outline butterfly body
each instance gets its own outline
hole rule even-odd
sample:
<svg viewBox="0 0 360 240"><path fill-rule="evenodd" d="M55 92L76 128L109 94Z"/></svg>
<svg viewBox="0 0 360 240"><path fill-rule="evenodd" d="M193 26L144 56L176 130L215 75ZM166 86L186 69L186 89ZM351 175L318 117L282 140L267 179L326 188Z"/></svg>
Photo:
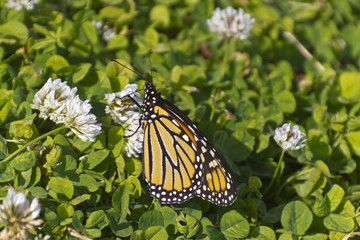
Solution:
<svg viewBox="0 0 360 240"><path fill-rule="evenodd" d="M230 205L236 198L236 189L230 174L225 169L217 152L201 131L196 126L182 111L162 97L153 84L147 82L144 87L144 101L141 107L141 119L143 122L144 133L143 152L143 176L148 186L150 195L161 202L169 204L185 202L194 196L198 196L217 205L224 206Z"/></svg>

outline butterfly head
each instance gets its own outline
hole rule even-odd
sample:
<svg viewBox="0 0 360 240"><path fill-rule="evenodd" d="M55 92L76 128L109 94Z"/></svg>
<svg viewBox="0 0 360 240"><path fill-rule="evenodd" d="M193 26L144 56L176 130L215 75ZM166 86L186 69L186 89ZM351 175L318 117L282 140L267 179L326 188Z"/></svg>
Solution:
<svg viewBox="0 0 360 240"><path fill-rule="evenodd" d="M146 82L144 86L144 100L142 108L142 112L145 119L147 119L153 114L155 105L158 105L162 103L164 101L163 100L160 93L158 92L153 84L149 82Z"/></svg>

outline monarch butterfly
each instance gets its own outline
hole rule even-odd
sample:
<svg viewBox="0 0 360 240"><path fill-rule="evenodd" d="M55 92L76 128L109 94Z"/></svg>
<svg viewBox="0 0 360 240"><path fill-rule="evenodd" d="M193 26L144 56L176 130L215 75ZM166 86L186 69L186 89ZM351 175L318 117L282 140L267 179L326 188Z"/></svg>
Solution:
<svg viewBox="0 0 360 240"><path fill-rule="evenodd" d="M221 162L219 154L204 135L188 117L180 110L175 106L163 98L152 83L146 82L144 86L144 101L142 105L138 104L131 96L127 95L133 102L141 108L140 120L144 129L143 154L143 177L148 186L150 195L162 203L170 204L184 202L195 196L200 197L214 204L222 206L231 205L236 199L236 192L235 185L230 174L225 168Z"/></svg>

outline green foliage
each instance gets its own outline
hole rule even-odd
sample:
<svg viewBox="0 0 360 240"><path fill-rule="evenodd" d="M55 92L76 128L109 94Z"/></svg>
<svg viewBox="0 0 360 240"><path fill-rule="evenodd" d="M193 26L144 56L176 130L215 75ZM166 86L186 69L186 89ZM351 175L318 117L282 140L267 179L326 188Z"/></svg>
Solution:
<svg viewBox="0 0 360 240"><path fill-rule="evenodd" d="M281 218L281 224L283 225L284 229L296 235L304 235L305 233L309 228L313 220L313 218L312 214L310 210L305 203L304 203L300 201L295 201L289 203L284 207Z"/></svg>
<svg viewBox="0 0 360 240"><path fill-rule="evenodd" d="M53 239L75 239L71 231L90 238L103 239L258 239L305 240L322 239L341 240L347 233L359 232L359 214L360 192L359 177L360 147L360 61L359 2L355 0L331 1L215 1L144 0L134 1L85 0L60 2L40 1L33 10L21 10L7 9L5 0L0 2L0 198L4 200L9 185L28 191L31 197L39 197L42 208L40 217L45 221L38 233L51 234ZM218 207L196 197L181 205L163 205L151 198L142 179L142 158L128 157L125 151L124 127L114 124L105 112L104 94L120 91L129 83L137 83L141 89L145 82L127 69L111 61L115 59L150 79L165 98L185 112L201 129L221 155L236 183L238 198L230 207ZM38 141L36 139L58 127L49 120L40 119L30 105L36 93L49 78L60 78L72 87L77 87L81 99L90 101L93 107L92 112L102 124L103 133L93 142L85 142L63 129ZM224 8L232 4L234 8L240 7L256 19L247 40L228 39L219 40L217 35L209 31L206 21L216 7ZM282 150L273 140L274 129L287 122L299 125L307 137L306 148L285 153L278 176L269 192L263 194L273 175ZM91 22L100 20L116 33L111 39L104 39L105 29L97 29ZM30 141L35 141L28 149L5 159ZM297 43L302 44L313 56L306 55ZM299 41L295 44L287 33L291 33Z"/></svg>
<svg viewBox="0 0 360 240"><path fill-rule="evenodd" d="M225 213L222 218L220 224L220 228L222 233L228 238L242 238L246 237L249 233L250 229L250 227L246 219L240 215L240 214L233 210L232 211Z"/></svg>

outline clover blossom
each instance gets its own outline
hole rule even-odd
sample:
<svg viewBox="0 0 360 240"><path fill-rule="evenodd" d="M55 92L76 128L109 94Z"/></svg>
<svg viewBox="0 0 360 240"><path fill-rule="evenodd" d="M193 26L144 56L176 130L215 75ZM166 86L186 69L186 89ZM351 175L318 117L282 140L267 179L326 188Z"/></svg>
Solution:
<svg viewBox="0 0 360 240"><path fill-rule="evenodd" d="M105 94L105 99L107 100L108 104L105 109L106 113L111 115L112 119L117 123L122 125L125 122L136 112L137 107L135 103L130 99L125 96L129 95L137 102L141 102L141 98L140 94L136 91L138 87L136 84L127 84L124 89L120 92L108 94Z"/></svg>
<svg viewBox="0 0 360 240"><path fill-rule="evenodd" d="M283 126L275 129L275 134L274 139L281 148L286 151L287 150L297 150L304 147L306 139L302 139L307 135L301 131L297 125L294 125L292 129L290 129L291 125L290 123L285 123L287 124L283 124Z"/></svg>
<svg viewBox="0 0 360 240"><path fill-rule="evenodd" d="M93 137L98 136L101 132L101 124L96 124L96 116L90 113L92 106L90 105L88 100L84 101L80 100L78 96L74 97L66 102L63 110L64 114L59 120L58 123L63 123L67 126L83 141L94 141Z"/></svg>
<svg viewBox="0 0 360 240"><path fill-rule="evenodd" d="M211 32L218 33L219 39L230 38L232 37L238 39L243 40L247 38L250 32L252 25L256 20L252 18L250 14L244 12L244 10L240 8L237 10L229 6L225 9L221 10L220 8L216 8L213 13L211 18L207 20L207 23Z"/></svg>
<svg viewBox="0 0 360 240"><path fill-rule="evenodd" d="M140 126L140 113L136 111L137 106L127 95L131 96L136 102L141 103L141 98L140 93L136 92L137 88L137 84L129 84L120 92L108 94L105 94L105 99L107 100L108 104L105 109L105 112L110 115L115 122L123 126L125 130L124 136L129 136L125 138L126 142L125 146L125 150L128 157L135 156L133 157L138 157L142 152L143 134L143 130Z"/></svg>
<svg viewBox="0 0 360 240"><path fill-rule="evenodd" d="M139 128L140 120L140 114L136 112L135 111L131 118L126 122L127 124L127 128L124 133L124 136L130 136L127 139L125 147L125 153L126 151L128 157L135 156L133 157L137 157L142 153L143 147L143 137L144 131L142 127Z"/></svg>
<svg viewBox="0 0 360 240"><path fill-rule="evenodd" d="M61 82L61 79L57 79L53 81L50 77L42 88L35 94L31 107L40 111L39 117L45 119L49 117L51 121L58 122L59 118L66 102L71 99L74 98L77 91L76 87L71 89L67 84L67 82Z"/></svg>
<svg viewBox="0 0 360 240"><path fill-rule="evenodd" d="M17 193L13 188L9 188L8 193L2 204L0 206L0 223L6 226L0 233L0 239L28 239L29 235L28 230L33 229L37 226L43 223L43 219L36 219L40 216L41 209L38 198L34 198L31 203L26 199L26 195L22 192Z"/></svg>
<svg viewBox="0 0 360 240"><path fill-rule="evenodd" d="M38 0L7 0L6 5L5 3L6 8L13 9L17 11L19 11L23 9L30 10L32 10L34 7L38 2Z"/></svg>
<svg viewBox="0 0 360 240"><path fill-rule="evenodd" d="M98 33L99 34L101 35L103 39L107 42L117 34L113 31L113 29L109 27L109 26L105 24L101 21L99 21L93 20L92 23L95 27Z"/></svg>
<svg viewBox="0 0 360 240"><path fill-rule="evenodd" d="M101 133L101 124L96 124L96 116L90 113L92 106L90 105L88 100L82 101L76 93L78 88L70 88L65 82L61 82L61 79L57 79L52 81L51 77L46 83L35 95L31 107L40 111L39 117L45 119L49 118L57 124L63 124L68 127L83 141L89 141L94 142L93 138Z"/></svg>

